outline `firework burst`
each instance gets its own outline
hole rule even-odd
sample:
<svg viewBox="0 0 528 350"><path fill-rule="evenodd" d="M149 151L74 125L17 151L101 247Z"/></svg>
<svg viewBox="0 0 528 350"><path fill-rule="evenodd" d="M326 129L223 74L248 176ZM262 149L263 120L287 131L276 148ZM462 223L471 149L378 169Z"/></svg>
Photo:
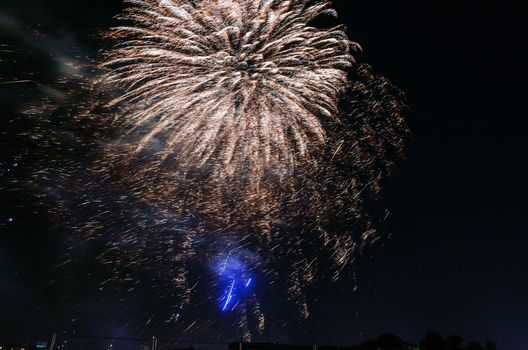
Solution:
<svg viewBox="0 0 528 350"><path fill-rule="evenodd" d="M393 156L400 155L407 130L402 115L404 109L401 93L387 81L372 74L368 65L356 66L351 52L358 46L348 39L342 27L319 29L311 26L312 20L323 14L336 15L328 1L242 1L133 0L121 18L128 25L116 28L108 35L118 43L107 55L101 67L106 71L98 89L114 92L107 105L107 128L118 130L119 136L111 139L103 157L96 164L97 173L108 174L112 188L130 189L132 194L127 201L157 206L156 224L142 214L134 214L133 222L141 222L141 229L131 229L116 236L112 248L119 258L107 258L106 262L119 260L125 266L141 261L159 271L159 263L145 257L153 248L139 250L135 247L157 247L159 260L170 261L171 286L179 291L183 305L190 305L194 283L191 271L197 260L221 261L235 257L244 268L224 281L213 278L208 288L228 290L218 301L224 311L233 303L233 289L251 276L264 276L269 285L280 284L297 306L299 316L309 317L309 306L305 296L305 288L314 283L322 270L337 278L359 249L374 236L376 223L368 213L371 200L378 196L383 175L391 174ZM257 320L261 331L265 325L257 291L252 291L246 299L238 301L242 329L247 333L248 317ZM150 235L143 232L164 227L164 232Z"/></svg>
<svg viewBox="0 0 528 350"><path fill-rule="evenodd" d="M105 53L100 74L89 81L82 81L79 94L70 93L64 104L72 105L54 126L77 149L89 150L89 157L59 162L43 160L27 183L44 198L54 202L75 232L70 241L80 246L93 241L105 242L96 259L111 268L114 280L127 285L127 295L145 280L156 290L153 297L168 310L164 318L181 325L182 330L201 327L207 331L214 317L198 322L202 305L216 308L218 313L234 312L241 333L248 339L254 331L263 332L274 308L264 301L271 292L274 300L291 301L301 319L311 314L305 291L322 277L337 279L366 243L370 242L380 221L375 209L383 178L393 173L393 159L402 156L408 130L403 117L405 107L403 94L386 79L373 73L369 65L356 64L352 54L358 46L347 38L343 27L320 29L310 25L320 14L336 15L328 0L127 0L128 7L119 18L125 23L106 34L117 44ZM72 147L43 131L51 127L51 118L28 137L41 139L47 153L67 154ZM29 114L39 115L38 111L62 109L55 106L33 107Z"/></svg>
<svg viewBox="0 0 528 350"><path fill-rule="evenodd" d="M328 1L240 1L133 0L122 18L132 24L116 28L110 35L119 42L102 66L111 69L106 76L107 83L115 83L127 91L108 103L119 110L116 121L126 126L131 137L136 137L133 150L137 154L146 149L157 149L153 156L158 164L171 163L182 169L205 168L213 176L232 179L246 178L250 184L256 184L268 173L283 177L290 174L297 164L309 158L327 140L322 122L339 122L338 101L347 86L347 71L354 62L349 50L352 46L341 27L323 30L309 26L310 21L322 14L335 14Z"/></svg>

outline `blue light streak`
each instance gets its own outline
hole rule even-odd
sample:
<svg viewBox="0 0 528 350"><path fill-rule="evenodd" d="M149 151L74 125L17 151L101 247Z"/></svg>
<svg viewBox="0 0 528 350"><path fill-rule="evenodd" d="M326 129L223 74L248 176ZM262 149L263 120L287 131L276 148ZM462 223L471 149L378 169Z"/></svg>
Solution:
<svg viewBox="0 0 528 350"><path fill-rule="evenodd" d="M230 252L228 254L217 260L212 263L212 268L214 272L214 277L217 278L218 284L221 294L217 300L219 312L229 312L235 310L240 305L244 305L245 300L252 297L253 291L254 279L243 258L238 253Z"/></svg>
<svg viewBox="0 0 528 350"><path fill-rule="evenodd" d="M235 283L235 279L233 279L232 283L230 288L224 305L222 309L222 311L225 311L231 300L233 295L232 293L234 288Z"/></svg>

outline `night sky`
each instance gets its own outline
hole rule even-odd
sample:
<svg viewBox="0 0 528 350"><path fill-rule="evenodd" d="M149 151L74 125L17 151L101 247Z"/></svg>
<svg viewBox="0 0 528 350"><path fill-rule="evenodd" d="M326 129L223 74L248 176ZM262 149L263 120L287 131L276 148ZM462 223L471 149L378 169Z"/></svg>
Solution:
<svg viewBox="0 0 528 350"><path fill-rule="evenodd" d="M526 39L523 33L524 12L517 6L495 1L485 6L483 2L354 1L336 0L334 4L352 39L364 48L363 58L405 91L410 107L408 121L414 138L407 147L407 158L398 163L399 174L387 182L383 204L392 214L381 239L366 250L357 263L356 281L346 279L318 288L312 318L306 326L307 334L280 334L281 339L304 342L353 344L390 331L410 341L419 340L428 329L447 335L457 333L470 340L494 340L502 350L528 349L528 269L526 224L525 127L523 121L526 111ZM29 204L25 196L1 191L0 216L0 331L41 332L57 329L75 329L82 334L129 335L119 323L101 329L96 323L106 311L82 309L83 291L65 302L57 290L50 294L46 291L46 281L60 278L52 268L60 259L60 246L46 217ZM46 54L75 51L80 57L95 57L102 44L97 32L116 23L113 18L121 9L121 1L2 0L0 7L0 43L27 49L32 47L41 58L27 57L29 53L0 51L0 107L3 139L9 122L32 93L32 87L22 84L1 84L9 78L27 79L32 59L39 61L40 79L46 79ZM2 141L0 164L0 182L8 172L23 175L25 165L37 161L28 150L30 145L7 145ZM26 40L41 40L30 33L43 33L42 45L30 45L12 31L27 32ZM90 281L78 281L79 289L88 288ZM72 312L67 305L80 306ZM18 54L20 58L13 63L12 56ZM96 270L97 266L79 267Z"/></svg>

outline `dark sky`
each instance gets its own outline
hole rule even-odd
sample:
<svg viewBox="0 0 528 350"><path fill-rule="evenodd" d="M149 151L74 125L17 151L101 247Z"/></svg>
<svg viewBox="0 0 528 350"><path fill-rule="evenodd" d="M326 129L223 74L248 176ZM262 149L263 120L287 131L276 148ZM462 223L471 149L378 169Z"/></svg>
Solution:
<svg viewBox="0 0 528 350"><path fill-rule="evenodd" d="M393 212L383 242L368 249L358 263L358 290L351 294L352 282L344 281L320 291L319 301L314 310L313 335L303 340L344 344L356 343L390 330L408 340L418 340L429 328L444 334L458 333L467 338L481 341L492 339L504 350L528 349L528 269L526 224L525 123L527 94L525 65L527 61L525 36L522 30L525 11L504 1L479 2L413 1L365 1L335 0L335 5L353 40L359 42L365 50L364 58L406 92L411 110L408 119L414 139L409 145L406 160L399 163L400 173L387 185L384 205ZM0 244L0 316L12 311L14 305L22 311L10 322L1 317L0 326L7 331L25 330L37 324L26 320L40 303L37 297L42 261L48 261L52 243L34 231L39 229L30 211L4 202L1 207ZM121 8L120 1L3 0L0 6L0 25L15 20L23 27L40 29L79 47L82 54L93 55L98 48L97 31L114 23L112 18ZM13 108L12 94L3 87L0 97L2 108ZM1 72L11 70L0 60ZM2 150L3 162L13 162Z"/></svg>

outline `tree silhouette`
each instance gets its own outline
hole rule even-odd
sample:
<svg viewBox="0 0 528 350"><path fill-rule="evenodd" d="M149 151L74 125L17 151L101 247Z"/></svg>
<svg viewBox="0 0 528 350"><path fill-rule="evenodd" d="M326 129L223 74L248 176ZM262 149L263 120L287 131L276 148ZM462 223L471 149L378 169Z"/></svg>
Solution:
<svg viewBox="0 0 528 350"><path fill-rule="evenodd" d="M485 346L485 350L498 350L496 344L491 341L486 341Z"/></svg>
<svg viewBox="0 0 528 350"><path fill-rule="evenodd" d="M471 342L467 344L466 350L484 350L481 345L480 343L476 342Z"/></svg>
<svg viewBox="0 0 528 350"><path fill-rule="evenodd" d="M427 331L426 335L422 341L420 343L420 349L425 350L444 350L446 345L446 341L444 339L440 334L431 331Z"/></svg>
<svg viewBox="0 0 528 350"><path fill-rule="evenodd" d="M386 333L379 336L375 339L370 341L365 342L361 347L361 349L368 350L389 349L394 350L398 350L402 349L403 350L407 349L409 345L399 337L390 333Z"/></svg>
<svg viewBox="0 0 528 350"><path fill-rule="evenodd" d="M374 339L353 347L347 348L340 348L337 350L498 350L497 346L492 341L487 341L483 347L479 342L469 342L466 344L463 338L459 335L452 335L446 338L436 332L428 331L420 343L415 345L406 342L399 337L390 333L383 334Z"/></svg>
<svg viewBox="0 0 528 350"><path fill-rule="evenodd" d="M457 335L452 335L446 339L445 349L448 350L462 350L463 348L464 339L461 336Z"/></svg>

